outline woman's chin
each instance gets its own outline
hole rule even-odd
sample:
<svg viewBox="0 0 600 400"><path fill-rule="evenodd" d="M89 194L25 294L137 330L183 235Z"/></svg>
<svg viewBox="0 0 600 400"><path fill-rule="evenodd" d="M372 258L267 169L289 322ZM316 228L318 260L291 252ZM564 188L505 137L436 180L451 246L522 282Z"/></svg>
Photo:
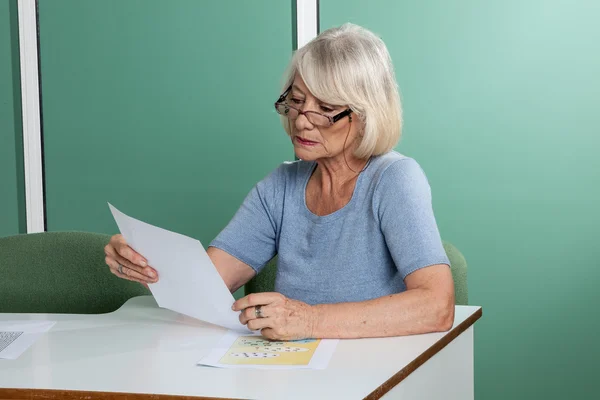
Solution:
<svg viewBox="0 0 600 400"><path fill-rule="evenodd" d="M318 159L319 157L317 153L306 149L303 147L298 146L294 146L294 151L297 158L304 161L312 161Z"/></svg>

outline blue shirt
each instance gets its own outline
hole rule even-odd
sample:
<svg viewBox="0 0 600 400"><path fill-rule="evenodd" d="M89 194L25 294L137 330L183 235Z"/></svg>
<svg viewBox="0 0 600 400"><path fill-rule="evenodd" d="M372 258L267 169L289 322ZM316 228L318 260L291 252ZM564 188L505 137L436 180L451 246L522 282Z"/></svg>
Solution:
<svg viewBox="0 0 600 400"><path fill-rule="evenodd" d="M275 290L290 298L312 304L362 301L405 291L404 278L415 270L436 264L449 264L439 233L432 208L430 187L423 171L415 160L392 151L372 158L357 179L351 200L342 208L326 216L316 216L307 207L305 197L307 183L317 165L316 162L299 161L283 163L252 189L231 221L210 245L221 249L258 271L277 253L278 265Z"/></svg>

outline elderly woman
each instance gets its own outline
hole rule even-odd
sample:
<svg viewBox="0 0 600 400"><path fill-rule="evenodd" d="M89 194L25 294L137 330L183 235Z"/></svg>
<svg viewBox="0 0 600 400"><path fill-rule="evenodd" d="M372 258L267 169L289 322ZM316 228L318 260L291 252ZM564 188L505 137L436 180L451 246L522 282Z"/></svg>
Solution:
<svg viewBox="0 0 600 400"><path fill-rule="evenodd" d="M207 253L232 293L254 277L275 254L279 255L275 292L251 294L236 301L232 308L240 312L240 322L272 339L384 337L448 330L452 326L454 315L454 289L448 259L444 251L432 209L430 189L426 177L417 162L392 150L401 134L401 107L391 59L384 43L372 33L355 25L348 24L325 31L294 54L289 68L283 93L275 104L299 161L283 163L253 188L231 221L209 246ZM157 275L141 255L134 252L120 235L115 235L105 249L107 263L114 274L122 278L147 283L157 282Z"/></svg>

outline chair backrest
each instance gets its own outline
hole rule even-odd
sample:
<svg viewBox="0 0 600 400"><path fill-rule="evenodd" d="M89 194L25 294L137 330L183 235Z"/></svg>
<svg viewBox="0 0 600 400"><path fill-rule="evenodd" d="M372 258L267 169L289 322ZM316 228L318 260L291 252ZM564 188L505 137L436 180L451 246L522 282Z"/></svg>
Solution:
<svg viewBox="0 0 600 400"><path fill-rule="evenodd" d="M451 264L451 270L454 282L455 290L455 301L457 305L468 305L467 272L467 264L465 258L455 246L447 242L443 242L444 247ZM277 257L274 257L261 271L261 272L245 285L246 294L260 292L265 292L274 291L277 268Z"/></svg>
<svg viewBox="0 0 600 400"><path fill-rule="evenodd" d="M117 309L127 300L132 297L150 294L141 284L120 279L111 274L104 261L105 257L103 249L110 239L109 235L85 232L45 232L47 233L25 234L0 238L0 313L66 313L91 314L111 312Z"/></svg>

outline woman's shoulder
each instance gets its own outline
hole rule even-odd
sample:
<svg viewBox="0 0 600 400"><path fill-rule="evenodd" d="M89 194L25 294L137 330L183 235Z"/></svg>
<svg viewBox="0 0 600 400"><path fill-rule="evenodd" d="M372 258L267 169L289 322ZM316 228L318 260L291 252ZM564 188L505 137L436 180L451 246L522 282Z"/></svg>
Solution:
<svg viewBox="0 0 600 400"><path fill-rule="evenodd" d="M399 182L408 179L418 179L424 176L423 170L416 160L393 150L372 158L368 169L372 168L371 173L372 179L379 183L381 180Z"/></svg>
<svg viewBox="0 0 600 400"><path fill-rule="evenodd" d="M375 175L372 180L374 209L377 210L381 204L388 203L400 204L408 202L414 204L420 201L428 201L430 194L430 188L428 180L422 168L413 158L405 156L397 152L393 151L378 157L375 164Z"/></svg>

